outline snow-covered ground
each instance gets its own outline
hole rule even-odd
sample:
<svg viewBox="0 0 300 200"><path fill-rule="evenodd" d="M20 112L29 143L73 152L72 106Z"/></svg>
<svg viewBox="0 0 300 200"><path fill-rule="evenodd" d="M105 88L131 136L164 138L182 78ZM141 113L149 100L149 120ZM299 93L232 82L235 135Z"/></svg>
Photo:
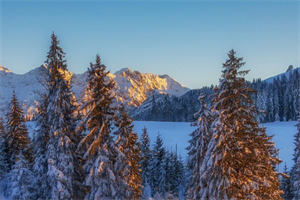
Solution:
<svg viewBox="0 0 300 200"><path fill-rule="evenodd" d="M135 125L134 129L140 136L143 128L146 127L152 144L155 141L157 134L160 134L164 142L166 147L170 150L175 151L177 145L177 152L185 159L187 154L186 148L188 144L188 140L190 139L189 135L195 128L190 125L190 123L180 122L159 122L139 121L135 121L134 124ZM289 169L293 164L292 160L294 148L294 136L296 132L296 122L277 122L261 124L266 128L268 135L274 135L273 140L279 150L279 158L283 161L278 168L281 172L285 163Z"/></svg>

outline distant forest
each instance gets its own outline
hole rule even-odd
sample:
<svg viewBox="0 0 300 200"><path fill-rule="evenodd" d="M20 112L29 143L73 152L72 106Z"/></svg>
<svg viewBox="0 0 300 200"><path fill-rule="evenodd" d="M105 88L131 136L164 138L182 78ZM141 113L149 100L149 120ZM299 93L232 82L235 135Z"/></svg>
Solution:
<svg viewBox="0 0 300 200"><path fill-rule="evenodd" d="M292 120L296 120L299 106L300 92L300 68L293 69L291 65L287 72L268 80L263 81L260 79L256 79L249 83L252 88L257 91L252 97L253 100L260 112L257 116L260 122L287 121ZM207 97L206 101L209 102L214 92L214 86L204 88L191 90L182 96L178 97L172 96L165 94L154 94L150 97L139 107L131 111L131 115L135 120L158 121L183 121L190 122L195 120L194 114L200 109L200 102L198 98L201 93L205 93Z"/></svg>

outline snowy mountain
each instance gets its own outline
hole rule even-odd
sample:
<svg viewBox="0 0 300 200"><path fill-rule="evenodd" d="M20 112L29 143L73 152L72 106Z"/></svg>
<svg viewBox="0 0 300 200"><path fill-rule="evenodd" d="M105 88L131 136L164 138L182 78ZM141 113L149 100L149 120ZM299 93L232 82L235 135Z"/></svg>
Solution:
<svg viewBox="0 0 300 200"><path fill-rule="evenodd" d="M133 71L127 67L113 74L108 75L116 81L116 92L120 101L133 108L139 106L150 96L154 93L165 94L176 96L180 96L190 90L167 75L157 75L149 73L142 73L137 71ZM15 91L17 96L28 116L35 112L36 104L39 98L39 94L43 91L42 83L42 77L44 66L39 67L24 74L16 74L12 72L7 68L0 66L0 116L5 114L13 91ZM86 84L87 72L80 74L70 74L73 76L72 83L72 89L77 99L80 99L83 93Z"/></svg>
<svg viewBox="0 0 300 200"><path fill-rule="evenodd" d="M23 107L29 114L34 112L36 101L39 97L39 94L43 87L40 82L42 75L42 67L32 70L27 73L22 75L13 73L8 69L4 67L0 67L0 116L4 116L6 114L9 102L12 96L12 92L15 91L19 100L22 104Z"/></svg>
<svg viewBox="0 0 300 200"><path fill-rule="evenodd" d="M205 87L200 89L190 90L179 83L167 75L156 75L149 73L143 73L126 68L108 75L116 81L116 93L118 97L118 101L123 102L127 107L131 116L136 120L159 121L193 121L193 115L199 108L200 104L198 100L199 94L203 92L208 95L213 93L212 88ZM251 83L251 86L259 92L252 98L259 109L267 111L267 115L260 115L260 121L265 122L269 122L278 120L282 121L289 120L295 120L297 104L299 86L300 68L293 69L290 65L286 72L262 81L258 79ZM43 90L41 83L44 66L42 66L22 75L13 73L9 69L0 66L0 116L3 116L6 112L13 90L15 90L18 97L29 117L31 117L35 110L39 95ZM86 84L87 72L80 74L71 74L73 77L72 81L73 91L77 99L81 98Z"/></svg>

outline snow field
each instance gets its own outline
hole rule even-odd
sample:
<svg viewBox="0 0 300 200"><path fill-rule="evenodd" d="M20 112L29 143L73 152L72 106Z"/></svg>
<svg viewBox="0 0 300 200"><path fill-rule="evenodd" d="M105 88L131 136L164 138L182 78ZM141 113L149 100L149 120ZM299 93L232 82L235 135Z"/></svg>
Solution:
<svg viewBox="0 0 300 200"><path fill-rule="evenodd" d="M193 131L196 127L191 126L191 123L183 122L165 122L143 121L134 121L134 131L140 136L142 133L142 129L146 126L152 145L155 140L158 134L160 134L162 138L166 148L169 150L176 151L185 159L187 155L186 147L188 146L188 142L190 138L189 134ZM287 122L278 122L266 123L262 124L266 129L268 135L273 135L273 140L276 146L279 151L279 157L283 162L278 166L280 171L284 170L283 169L285 163L289 170L293 164L294 140L294 136L297 130L295 126L297 122L293 121Z"/></svg>

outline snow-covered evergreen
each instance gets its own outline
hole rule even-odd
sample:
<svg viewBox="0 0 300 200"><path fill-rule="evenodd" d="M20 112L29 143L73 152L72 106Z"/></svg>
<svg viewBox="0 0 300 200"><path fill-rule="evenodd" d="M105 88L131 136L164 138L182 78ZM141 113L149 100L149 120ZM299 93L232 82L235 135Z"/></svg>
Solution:
<svg viewBox="0 0 300 200"><path fill-rule="evenodd" d="M142 199L149 199L151 196L151 190L150 183L152 179L151 178L151 168L152 154L150 144L150 139L146 128L144 127L142 131L142 134L140 138L140 142L141 158L140 165L141 163L141 173L143 189L142 195Z"/></svg>
<svg viewBox="0 0 300 200"><path fill-rule="evenodd" d="M235 53L232 49L228 54L229 59L223 64L224 70L213 101L213 110L219 115L215 118L214 125L214 134L208 146L206 157L201 165L200 176L201 181L200 186L200 199L281 199L282 192L279 188L278 173L273 169L280 161L275 156L276 150L274 147L274 143L270 141L270 137L266 136L265 129L260 127L256 119L255 113L257 113L255 106L249 96L254 92L245 81L243 77L249 71L240 71L240 68L245 64L242 58L236 57Z"/></svg>
<svg viewBox="0 0 300 200"><path fill-rule="evenodd" d="M124 164L124 155L117 147L114 142L111 128L113 124L115 108L113 105L115 95L112 90L115 84L112 80L108 78L108 73L105 66L101 63L100 56L96 55L96 64L91 63L88 72L88 84L86 90L84 102L82 107L83 119L82 125L80 126L82 130L86 130L87 134L80 143L80 148L83 149L84 154L83 158L85 162L84 165L84 169L86 173L85 183L89 188L85 197L85 199L126 199L128 196L128 187L124 178L121 177Z"/></svg>
<svg viewBox="0 0 300 200"><path fill-rule="evenodd" d="M129 186L128 191L128 199L133 199L137 200L140 198L142 191L142 182L140 164L140 150L137 141L138 137L136 133L133 132L133 128L132 121L126 112L123 105L119 109L119 115L117 116L116 125L117 129L116 134L118 137L116 142L119 150L123 153L124 157L123 161L124 165L122 171L122 176L125 180L128 186Z"/></svg>
<svg viewBox="0 0 300 200"><path fill-rule="evenodd" d="M75 115L76 107L76 100L71 90L71 77L67 69L67 65L64 58L65 54L60 46L56 36L53 32L51 39L51 44L46 61L48 69L47 85L48 89L47 94L48 101L46 110L49 127L49 138L46 155L48 164L47 181L50 187L50 191L48 191L51 199L69 199L74 198L75 176L76 173L77 159L75 151L78 140L75 129L76 127L76 119Z"/></svg>
<svg viewBox="0 0 300 200"><path fill-rule="evenodd" d="M23 156L23 152L21 150L18 155L15 157L16 161L7 175L8 185L8 195L10 199L17 200L24 200L35 199L33 195L34 193L34 188L33 186L35 177L30 169L30 164L29 164L27 159Z"/></svg>
<svg viewBox="0 0 300 200"><path fill-rule="evenodd" d="M191 133L191 138L189 142L188 151L188 167L192 172L189 185L188 194L189 199L200 199L200 191L201 187L200 180L201 173L200 171L203 160L206 154L207 149L213 133L212 123L214 119L213 114L208 106L205 101L205 95L201 95L199 99L200 99L201 103L200 110L194 115L199 119L193 123L198 127L195 131Z"/></svg>
<svg viewBox="0 0 300 200"><path fill-rule="evenodd" d="M300 199L300 117L299 115L297 127L298 131L295 136L295 143L294 158L294 165L291 172L291 177L293 192L293 199L295 200Z"/></svg>
<svg viewBox="0 0 300 200"><path fill-rule="evenodd" d="M4 126L4 123L1 117L0 120L0 189L3 183L4 185L4 182L5 176L8 171L8 162L6 140L6 134Z"/></svg>
<svg viewBox="0 0 300 200"><path fill-rule="evenodd" d="M165 164L166 151L164 146L163 145L163 141L160 135L157 135L157 137L152 151L153 155L152 154L151 172L151 182L150 182L152 190L152 195L165 195L166 190L165 185L166 169L165 171L166 162Z"/></svg>
<svg viewBox="0 0 300 200"><path fill-rule="evenodd" d="M48 116L46 110L48 106L48 100L46 95L41 97L40 104L38 108L38 112L36 116L36 128L35 133L33 139L33 147L34 159L33 170L35 177L35 185L34 183L35 188L34 192L35 194L34 199L49 199L50 197L49 190L50 192L50 186L48 182L47 175L48 167L47 152L47 148L49 137L50 126L48 122Z"/></svg>
<svg viewBox="0 0 300 200"><path fill-rule="evenodd" d="M6 142L7 148L7 157L9 158L8 163L8 167L10 170L15 163L17 157L22 151L27 161L32 161L31 149L29 148L30 140L28 136L28 131L25 122L24 115L23 111L20 106L15 93L14 92L10 103L10 110L7 116L6 130L7 130Z"/></svg>
<svg viewBox="0 0 300 200"><path fill-rule="evenodd" d="M291 176L290 178L291 173L288 170L286 165L285 164L283 174L281 175L280 182L280 189L285 193L281 195L284 200L292 200L293 198L292 186L291 181Z"/></svg>
<svg viewBox="0 0 300 200"><path fill-rule="evenodd" d="M184 193L183 189L184 183L184 165L182 161L175 152L171 151L170 153L169 150L166 154L165 163L165 169L166 173L165 182L165 191L167 192L167 196L172 196L177 198L183 193Z"/></svg>

